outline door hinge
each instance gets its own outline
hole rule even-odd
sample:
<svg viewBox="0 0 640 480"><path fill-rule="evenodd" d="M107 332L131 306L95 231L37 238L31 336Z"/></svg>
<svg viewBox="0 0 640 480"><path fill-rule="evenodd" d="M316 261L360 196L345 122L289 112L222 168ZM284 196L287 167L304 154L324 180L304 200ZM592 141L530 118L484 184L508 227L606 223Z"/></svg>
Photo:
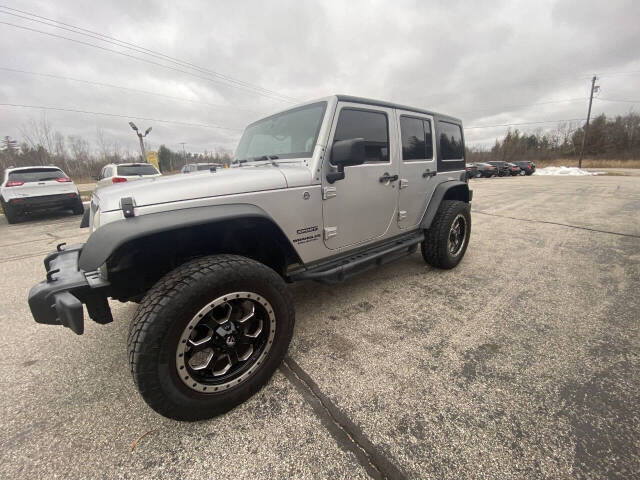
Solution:
<svg viewBox="0 0 640 480"><path fill-rule="evenodd" d="M325 227L324 230L324 240L327 240L335 236L337 236L337 227Z"/></svg>
<svg viewBox="0 0 640 480"><path fill-rule="evenodd" d="M337 193L337 191L335 187L324 187L323 190L323 199L325 200L331 198L336 197Z"/></svg>
<svg viewBox="0 0 640 480"><path fill-rule="evenodd" d="M398 219L399 221L407 218L407 211L401 210L398 213Z"/></svg>
<svg viewBox="0 0 640 480"><path fill-rule="evenodd" d="M400 179L399 185L399 189L403 189L408 187L409 182L408 179Z"/></svg>

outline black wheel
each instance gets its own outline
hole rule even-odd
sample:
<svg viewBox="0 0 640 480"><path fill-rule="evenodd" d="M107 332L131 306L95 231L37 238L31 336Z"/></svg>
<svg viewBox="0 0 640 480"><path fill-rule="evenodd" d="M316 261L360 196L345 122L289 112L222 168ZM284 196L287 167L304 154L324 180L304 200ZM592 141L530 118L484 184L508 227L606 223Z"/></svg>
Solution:
<svg viewBox="0 0 640 480"><path fill-rule="evenodd" d="M81 198L78 198L76 202L73 207L73 214L77 215L81 215L84 214L84 207Z"/></svg>
<svg viewBox="0 0 640 480"><path fill-rule="evenodd" d="M246 400L265 384L282 361L291 339L295 321L292 299L282 278L265 265L244 257L229 255L218 255L192 260L166 275L148 292L140 304L131 324L128 340L129 359L134 380L144 400L158 413L177 420L197 420L209 418L227 411Z"/></svg>
<svg viewBox="0 0 640 480"><path fill-rule="evenodd" d="M4 200L1 200L1 205L6 218L9 224L13 224L19 222L20 218L20 215L15 210L12 206L8 205Z"/></svg>
<svg viewBox="0 0 640 480"><path fill-rule="evenodd" d="M429 229L425 231L425 239L422 243L421 250L425 262L435 267L446 269L450 269L456 266L465 254L469 240L471 227L470 204L461 201L445 200L441 204Z"/></svg>

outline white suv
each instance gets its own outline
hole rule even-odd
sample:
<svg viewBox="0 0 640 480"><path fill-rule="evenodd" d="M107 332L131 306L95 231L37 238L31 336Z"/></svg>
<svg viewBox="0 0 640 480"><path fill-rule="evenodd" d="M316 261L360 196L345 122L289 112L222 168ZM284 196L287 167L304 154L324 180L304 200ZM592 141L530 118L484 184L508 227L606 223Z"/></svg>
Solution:
<svg viewBox="0 0 640 480"><path fill-rule="evenodd" d="M97 181L97 187L118 183L143 179L144 178L161 176L161 173L156 169L154 165L146 163L125 163L121 164L109 164L103 167Z"/></svg>
<svg viewBox="0 0 640 480"><path fill-rule="evenodd" d="M70 209L75 214L83 214L84 208L77 187L73 182L60 168L53 166L32 166L28 167L9 168L5 170L0 190L0 199L2 208L9 223L16 223L24 214L35 210L54 209Z"/></svg>

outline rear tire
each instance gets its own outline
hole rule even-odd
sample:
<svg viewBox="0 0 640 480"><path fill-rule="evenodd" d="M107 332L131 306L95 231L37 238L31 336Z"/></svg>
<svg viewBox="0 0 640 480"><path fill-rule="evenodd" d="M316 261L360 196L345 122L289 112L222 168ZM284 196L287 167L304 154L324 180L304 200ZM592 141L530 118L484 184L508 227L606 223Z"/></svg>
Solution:
<svg viewBox="0 0 640 480"><path fill-rule="evenodd" d="M81 199L79 197L73 207L73 214L77 215L81 215L84 214L84 206Z"/></svg>
<svg viewBox="0 0 640 480"><path fill-rule="evenodd" d="M470 204L461 201L451 200L444 200L441 204L429 229L425 231L425 239L421 245L422 256L426 263L435 267L443 269L450 269L455 267L465 254L469 242L471 227Z"/></svg>
<svg viewBox="0 0 640 480"><path fill-rule="evenodd" d="M143 398L156 412L173 419L191 421L205 419L224 413L248 399L266 383L283 360L292 336L295 321L293 302L283 279L271 269L260 263L244 257L232 255L216 255L192 260L167 274L148 292L140 304L131 324L128 340L129 359L133 378ZM244 323L248 317L244 301L249 303L251 323L259 321L259 326L252 327ZM238 354L239 348L254 341L251 352Z"/></svg>
<svg viewBox="0 0 640 480"><path fill-rule="evenodd" d="M14 208L2 200L1 203L2 208L8 223L13 224L18 223L20 219L20 215L14 210Z"/></svg>

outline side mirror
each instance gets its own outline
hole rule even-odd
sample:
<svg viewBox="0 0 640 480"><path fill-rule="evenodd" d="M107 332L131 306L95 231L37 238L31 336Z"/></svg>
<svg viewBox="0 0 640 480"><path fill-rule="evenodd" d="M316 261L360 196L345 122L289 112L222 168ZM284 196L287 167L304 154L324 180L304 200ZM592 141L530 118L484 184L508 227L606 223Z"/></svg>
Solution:
<svg viewBox="0 0 640 480"><path fill-rule="evenodd" d="M338 168L337 172L329 172L327 175L327 182L332 183L345 178L344 167L363 164L365 161L365 142L363 138L355 138L338 141L332 145L330 163Z"/></svg>

